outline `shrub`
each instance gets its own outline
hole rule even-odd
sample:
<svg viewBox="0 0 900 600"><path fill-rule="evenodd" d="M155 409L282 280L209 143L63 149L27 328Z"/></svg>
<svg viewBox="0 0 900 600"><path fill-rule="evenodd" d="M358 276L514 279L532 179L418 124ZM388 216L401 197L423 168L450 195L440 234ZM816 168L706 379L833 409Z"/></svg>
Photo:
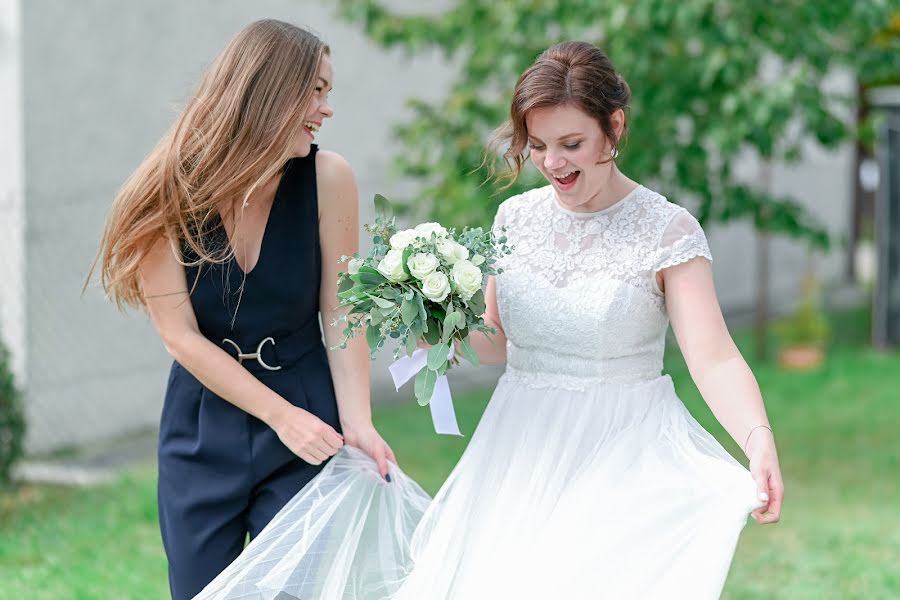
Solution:
<svg viewBox="0 0 900 600"><path fill-rule="evenodd" d="M15 383L14 377L9 364L9 353L0 342L0 487L9 484L13 465L23 455L23 446L25 431L25 420L21 400L21 395Z"/></svg>

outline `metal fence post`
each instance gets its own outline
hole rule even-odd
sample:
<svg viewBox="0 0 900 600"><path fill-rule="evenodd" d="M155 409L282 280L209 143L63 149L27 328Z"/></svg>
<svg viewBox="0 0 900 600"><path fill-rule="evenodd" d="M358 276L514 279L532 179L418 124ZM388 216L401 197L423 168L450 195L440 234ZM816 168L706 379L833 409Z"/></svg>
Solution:
<svg viewBox="0 0 900 600"><path fill-rule="evenodd" d="M880 132L876 153L880 170L879 186L876 192L875 219L875 231L878 261L875 291L873 301L873 342L878 348L900 348L900 85L872 90L870 97L871 106L885 114L884 122Z"/></svg>

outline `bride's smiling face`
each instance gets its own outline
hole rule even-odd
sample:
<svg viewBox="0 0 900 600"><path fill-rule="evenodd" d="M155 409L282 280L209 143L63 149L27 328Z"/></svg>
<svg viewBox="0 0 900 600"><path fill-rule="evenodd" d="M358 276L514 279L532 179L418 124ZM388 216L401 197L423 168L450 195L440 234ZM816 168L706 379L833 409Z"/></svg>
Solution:
<svg viewBox="0 0 900 600"><path fill-rule="evenodd" d="M614 165L610 158L612 147L597 120L570 103L556 106L531 110L525 116L530 158L533 163L552 185L561 204L570 209L576 209L585 205L606 185ZM614 131L619 132L624 121L624 113L620 109L611 115L610 120Z"/></svg>

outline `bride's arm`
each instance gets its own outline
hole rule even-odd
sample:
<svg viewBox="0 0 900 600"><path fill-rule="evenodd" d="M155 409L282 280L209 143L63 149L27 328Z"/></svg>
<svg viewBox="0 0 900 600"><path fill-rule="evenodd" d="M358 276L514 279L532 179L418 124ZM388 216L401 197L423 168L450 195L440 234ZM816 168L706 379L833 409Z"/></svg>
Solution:
<svg viewBox="0 0 900 600"><path fill-rule="evenodd" d="M721 424L744 451L750 461L750 470L758 486L762 501L768 501L766 505L754 511L753 516L759 523L771 523L779 520L784 489L775 444L758 384L752 372L729 334L716 296L710 263L701 257L661 271L660 287L664 290L667 308L674 332L692 377L707 404Z"/></svg>

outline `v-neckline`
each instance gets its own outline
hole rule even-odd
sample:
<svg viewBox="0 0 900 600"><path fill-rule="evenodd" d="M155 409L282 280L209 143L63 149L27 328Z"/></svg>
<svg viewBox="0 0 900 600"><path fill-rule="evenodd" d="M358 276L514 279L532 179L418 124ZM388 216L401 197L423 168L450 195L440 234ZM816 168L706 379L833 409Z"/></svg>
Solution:
<svg viewBox="0 0 900 600"><path fill-rule="evenodd" d="M262 261L267 236L273 213L275 210L275 205L279 198L281 190L289 166L287 162L283 169L271 204L267 213L262 235L259 245L256 261L253 266L248 272L240 263L237 256L237 252L232 241L229 237L227 229L225 231L226 242L230 251L232 252L232 259L235 265L243 277L248 277L256 271ZM221 213L218 220L222 221Z"/></svg>

